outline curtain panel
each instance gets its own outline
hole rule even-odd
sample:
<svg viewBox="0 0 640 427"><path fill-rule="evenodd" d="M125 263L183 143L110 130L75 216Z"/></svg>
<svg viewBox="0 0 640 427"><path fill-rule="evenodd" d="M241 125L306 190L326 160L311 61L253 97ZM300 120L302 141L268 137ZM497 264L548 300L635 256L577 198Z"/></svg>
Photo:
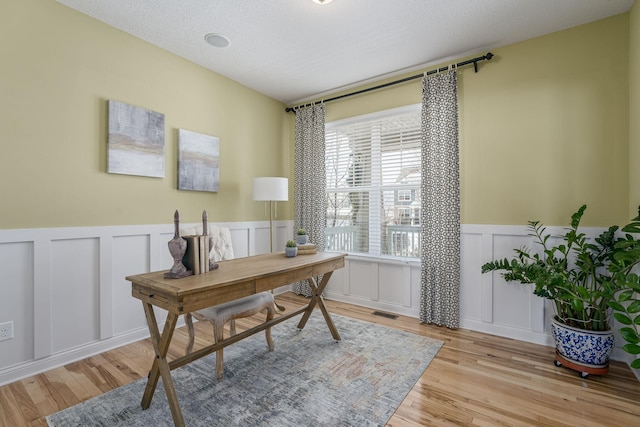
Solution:
<svg viewBox="0 0 640 427"><path fill-rule="evenodd" d="M421 192L421 279L420 322L431 323L457 329L459 325L460 255L460 199L458 121L457 78L457 70L450 71L423 77L422 130L421 164L422 169Z"/></svg>
<svg viewBox="0 0 640 427"><path fill-rule="evenodd" d="M325 251L326 193L325 146L325 108L324 103L294 110L296 117L295 136L294 169L294 232L303 227L307 232L310 242L316 244L317 251ZM308 297L312 296L311 290L306 281L293 284L294 292Z"/></svg>

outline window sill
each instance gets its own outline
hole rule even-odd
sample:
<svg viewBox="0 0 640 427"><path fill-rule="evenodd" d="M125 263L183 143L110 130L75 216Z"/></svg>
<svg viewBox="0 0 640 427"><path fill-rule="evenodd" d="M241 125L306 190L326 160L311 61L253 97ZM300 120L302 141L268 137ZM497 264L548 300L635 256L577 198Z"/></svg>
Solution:
<svg viewBox="0 0 640 427"><path fill-rule="evenodd" d="M356 260L380 263L392 265L392 264L399 265L408 265L412 267L420 267L421 260L416 258L400 257L393 257L381 255L379 256L367 254L347 253L347 258L352 260ZM335 251L330 250L326 252L344 253L345 252Z"/></svg>

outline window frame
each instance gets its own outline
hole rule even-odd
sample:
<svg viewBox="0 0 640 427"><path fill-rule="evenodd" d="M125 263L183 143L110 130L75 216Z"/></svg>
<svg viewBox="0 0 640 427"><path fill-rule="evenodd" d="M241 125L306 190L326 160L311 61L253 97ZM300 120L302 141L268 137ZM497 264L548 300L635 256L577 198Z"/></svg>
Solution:
<svg viewBox="0 0 640 427"><path fill-rule="evenodd" d="M325 233L328 251L337 251L346 252L351 256L367 258L375 258L407 262L420 261L420 256L408 256L388 254L383 254L384 238L383 226L388 227L383 219L382 211L388 209L384 202L375 204L375 200L379 195L382 200L386 199L385 192L393 191L393 208L398 211L402 208L412 212L411 225L419 225L419 214L417 219L412 217L420 210L421 206L410 205L420 196L420 184L414 185L391 185L382 183L381 162L377 161L383 151L381 137L377 134L377 146L379 150L373 149L370 160L371 180L369 185L345 187L331 187L328 178L325 195L329 199L332 194L338 194L347 192L351 190L364 193L368 191L368 217L369 225L368 230L379 230L377 238L369 242L368 252L364 252L335 249L329 249L330 243L329 236ZM379 121L406 114L416 114L419 121L421 117L421 103L409 105L347 118L325 123L325 144L329 144L328 137L333 129L366 122ZM330 217L328 213L330 207L328 204L325 216L325 223L328 227ZM330 164L327 160L326 167L326 175L329 179L329 170ZM405 195L407 199L399 203L400 193ZM373 192L379 192L375 197L371 197ZM372 134L372 139L376 141L376 135ZM417 160L420 165L420 153ZM355 225L347 225L346 227L355 227Z"/></svg>

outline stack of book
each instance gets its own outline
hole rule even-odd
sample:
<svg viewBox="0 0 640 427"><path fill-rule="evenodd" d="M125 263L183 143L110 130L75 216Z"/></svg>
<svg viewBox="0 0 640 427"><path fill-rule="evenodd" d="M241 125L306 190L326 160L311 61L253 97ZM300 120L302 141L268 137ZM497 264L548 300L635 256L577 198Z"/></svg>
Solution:
<svg viewBox="0 0 640 427"><path fill-rule="evenodd" d="M307 243L305 244L299 244L297 245L298 249L298 255L313 254L317 253L316 244L311 243Z"/></svg>
<svg viewBox="0 0 640 427"><path fill-rule="evenodd" d="M187 247L182 261L184 266L195 274L199 274L207 272L210 270L209 256L210 249L210 237L206 235L201 236L199 235L189 235L181 237L187 242Z"/></svg>

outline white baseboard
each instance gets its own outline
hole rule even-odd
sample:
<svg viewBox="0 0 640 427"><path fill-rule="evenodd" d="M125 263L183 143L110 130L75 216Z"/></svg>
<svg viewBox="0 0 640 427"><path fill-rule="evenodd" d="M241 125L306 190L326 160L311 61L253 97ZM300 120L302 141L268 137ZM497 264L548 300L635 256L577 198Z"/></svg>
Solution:
<svg viewBox="0 0 640 427"><path fill-rule="evenodd" d="M32 376L36 374L60 367L124 345L132 343L149 337L149 332L147 328L142 328L106 340L92 343L58 353L39 360L30 361L11 366L0 370L0 386Z"/></svg>
<svg viewBox="0 0 640 427"><path fill-rule="evenodd" d="M410 307L405 307L378 301L367 300L367 299L354 296L350 296L332 292L324 292L324 299L348 303L389 313L397 314L415 318L419 318L419 313L417 309Z"/></svg>

